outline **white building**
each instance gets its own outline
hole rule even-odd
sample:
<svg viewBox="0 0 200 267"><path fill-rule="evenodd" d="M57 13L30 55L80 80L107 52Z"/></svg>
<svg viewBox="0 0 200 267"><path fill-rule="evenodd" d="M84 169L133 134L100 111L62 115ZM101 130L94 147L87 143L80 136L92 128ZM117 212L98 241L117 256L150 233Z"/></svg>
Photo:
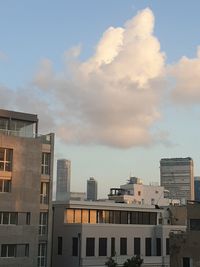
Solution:
<svg viewBox="0 0 200 267"><path fill-rule="evenodd" d="M87 200L93 200L93 201L97 200L97 181L92 177L89 178L91 179L87 180Z"/></svg>
<svg viewBox="0 0 200 267"><path fill-rule="evenodd" d="M57 175L56 194L56 200L59 201L67 201L70 197L70 189L71 171L71 161L64 159L61 159L57 160Z"/></svg>
<svg viewBox="0 0 200 267"><path fill-rule="evenodd" d="M113 256L117 262L118 266L122 266L126 259L139 254L144 261L142 267L169 267L169 235L170 231L184 231L186 226L176 219L174 223L181 225L172 225L172 213L165 209L157 209L153 206L127 204L108 202L71 201L67 203L55 202L53 218L54 225L53 234L53 266L66 267L64 266L83 267L104 267L108 257Z"/></svg>
<svg viewBox="0 0 200 267"><path fill-rule="evenodd" d="M161 159L160 164L160 181L162 186L170 192L171 198L175 199L179 199L183 205L188 200L194 200L194 183L193 166L193 162L192 158L188 157L186 158L171 158Z"/></svg>
<svg viewBox="0 0 200 267"><path fill-rule="evenodd" d="M121 185L120 188L111 188L110 190L109 199L114 201L123 203L123 202L127 203L131 203L143 205L150 205L167 206L170 204L179 204L179 201L174 199L173 200L169 198L169 196L168 191L165 190L163 186L155 185L157 184L145 185L143 184L141 179L136 177L131 177L128 183L124 185Z"/></svg>

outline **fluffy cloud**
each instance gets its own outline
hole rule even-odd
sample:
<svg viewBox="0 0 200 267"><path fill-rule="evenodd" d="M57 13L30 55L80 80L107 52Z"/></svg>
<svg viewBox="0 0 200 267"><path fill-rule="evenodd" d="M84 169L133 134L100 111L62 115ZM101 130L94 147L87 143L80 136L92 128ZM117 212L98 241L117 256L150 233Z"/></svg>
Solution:
<svg viewBox="0 0 200 267"><path fill-rule="evenodd" d="M171 67L170 68L169 72L172 77L173 77L175 84L175 85L172 92L172 96L175 101L176 102L182 104L190 104L199 103L200 101L200 47L198 47L197 52L197 57L192 59L190 59L186 57L182 57L178 63Z"/></svg>
<svg viewBox="0 0 200 267"><path fill-rule="evenodd" d="M80 47L71 50L65 53L65 68L62 73L55 73L53 70L53 63L46 59L41 62L40 68L34 79L34 84L39 91L40 89L45 99L53 100L54 112L57 118L56 125L56 130L57 136L68 143L95 144L99 144L118 147L127 147L150 144L153 140L151 133L151 129L154 123L160 118L159 107L160 97L161 93L159 87L164 70L165 56L160 50L160 45L158 39L153 35L154 21L154 15L150 9L145 9L139 13L122 27L115 28L111 27L105 31L96 47L94 55L84 62L79 62L77 57L80 52Z"/></svg>

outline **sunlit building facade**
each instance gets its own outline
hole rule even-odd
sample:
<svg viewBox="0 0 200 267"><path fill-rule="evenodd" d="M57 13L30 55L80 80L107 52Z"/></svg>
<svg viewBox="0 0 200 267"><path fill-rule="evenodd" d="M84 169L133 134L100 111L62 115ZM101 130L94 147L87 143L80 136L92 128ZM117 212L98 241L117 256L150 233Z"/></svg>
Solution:
<svg viewBox="0 0 200 267"><path fill-rule="evenodd" d="M38 135L38 120L37 115L4 110L0 110L0 266L13 267L50 267L51 260L52 202L52 185L53 163L54 134L49 134L41 136Z"/></svg>

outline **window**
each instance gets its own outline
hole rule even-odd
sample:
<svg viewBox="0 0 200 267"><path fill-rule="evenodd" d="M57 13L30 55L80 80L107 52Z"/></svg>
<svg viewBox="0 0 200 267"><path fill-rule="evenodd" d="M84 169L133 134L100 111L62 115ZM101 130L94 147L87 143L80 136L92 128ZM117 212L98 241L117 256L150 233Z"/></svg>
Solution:
<svg viewBox="0 0 200 267"><path fill-rule="evenodd" d="M166 255L169 255L170 254L169 247L169 238L166 238Z"/></svg>
<svg viewBox="0 0 200 267"><path fill-rule="evenodd" d="M49 183L47 182L41 182L40 197L40 203L43 204L48 204L49 200Z"/></svg>
<svg viewBox="0 0 200 267"><path fill-rule="evenodd" d="M16 257L28 257L29 255L29 244L20 244L16 245Z"/></svg>
<svg viewBox="0 0 200 267"><path fill-rule="evenodd" d="M134 255L140 255L141 251L140 253L140 241L141 243L140 238L136 237L135 239L134 237Z"/></svg>
<svg viewBox="0 0 200 267"><path fill-rule="evenodd" d="M138 191L138 196L141 196L141 191Z"/></svg>
<svg viewBox="0 0 200 267"><path fill-rule="evenodd" d="M29 225L30 225L31 215L30 211L29 213L28 211L26 214L26 224Z"/></svg>
<svg viewBox="0 0 200 267"><path fill-rule="evenodd" d="M115 239L113 236L111 239L111 255L112 257L115 256L116 252L115 251Z"/></svg>
<svg viewBox="0 0 200 267"><path fill-rule="evenodd" d="M1 247L1 257L16 257L16 245L14 244L2 244Z"/></svg>
<svg viewBox="0 0 200 267"><path fill-rule="evenodd" d="M190 230L193 231L200 231L200 219L190 219Z"/></svg>
<svg viewBox="0 0 200 267"><path fill-rule="evenodd" d="M0 212L0 224L13 225L17 225L18 223L18 213L16 212Z"/></svg>
<svg viewBox="0 0 200 267"><path fill-rule="evenodd" d="M62 237L58 237L58 255L62 255Z"/></svg>
<svg viewBox="0 0 200 267"><path fill-rule="evenodd" d="M145 256L151 256L151 238L145 238Z"/></svg>
<svg viewBox="0 0 200 267"><path fill-rule="evenodd" d="M120 255L127 255L127 238L120 238Z"/></svg>
<svg viewBox="0 0 200 267"><path fill-rule="evenodd" d="M86 256L95 256L95 238L86 238Z"/></svg>
<svg viewBox="0 0 200 267"><path fill-rule="evenodd" d="M44 243L40 243L38 246L38 267L46 267L46 262L47 248L47 244L45 241Z"/></svg>
<svg viewBox="0 0 200 267"><path fill-rule="evenodd" d="M127 224L128 220L128 213L129 212L123 211L121 213L121 224Z"/></svg>
<svg viewBox="0 0 200 267"><path fill-rule="evenodd" d="M0 148L0 171L12 171L12 159L13 151L12 149Z"/></svg>
<svg viewBox="0 0 200 267"><path fill-rule="evenodd" d="M78 256L78 238L77 237L73 237L72 240L72 256Z"/></svg>
<svg viewBox="0 0 200 267"><path fill-rule="evenodd" d="M161 238L156 238L156 256L161 256Z"/></svg>
<svg viewBox="0 0 200 267"><path fill-rule="evenodd" d="M40 212L40 216L39 227L39 235L46 235L48 230L48 213L46 212Z"/></svg>
<svg viewBox="0 0 200 267"><path fill-rule="evenodd" d="M4 179L0 179L0 193L3 192L11 192L11 180Z"/></svg>
<svg viewBox="0 0 200 267"><path fill-rule="evenodd" d="M44 175L50 175L50 153L42 153L42 168L41 173Z"/></svg>
<svg viewBox="0 0 200 267"><path fill-rule="evenodd" d="M183 267L190 267L190 258L188 257L183 257Z"/></svg>
<svg viewBox="0 0 200 267"><path fill-rule="evenodd" d="M99 256L107 256L107 238L99 238Z"/></svg>

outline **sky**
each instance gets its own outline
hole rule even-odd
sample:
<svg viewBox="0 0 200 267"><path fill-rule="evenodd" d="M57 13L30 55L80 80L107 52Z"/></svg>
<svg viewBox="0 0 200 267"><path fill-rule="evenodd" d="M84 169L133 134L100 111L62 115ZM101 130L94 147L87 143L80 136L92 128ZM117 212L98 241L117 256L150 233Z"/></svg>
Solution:
<svg viewBox="0 0 200 267"><path fill-rule="evenodd" d="M0 107L13 110L38 114L41 133L56 132L55 159L62 158L70 159L72 164L71 191L85 191L87 178L95 177L98 182L99 197L106 197L110 187L117 187L126 182L130 175L142 178L145 184L159 181L159 162L161 158L176 157L192 157L194 161L194 175L200 175L200 151L199 146L200 124L200 15L200 0L185 1L139 0L50 0L34 0L5 1L1 0L0 8Z"/></svg>

